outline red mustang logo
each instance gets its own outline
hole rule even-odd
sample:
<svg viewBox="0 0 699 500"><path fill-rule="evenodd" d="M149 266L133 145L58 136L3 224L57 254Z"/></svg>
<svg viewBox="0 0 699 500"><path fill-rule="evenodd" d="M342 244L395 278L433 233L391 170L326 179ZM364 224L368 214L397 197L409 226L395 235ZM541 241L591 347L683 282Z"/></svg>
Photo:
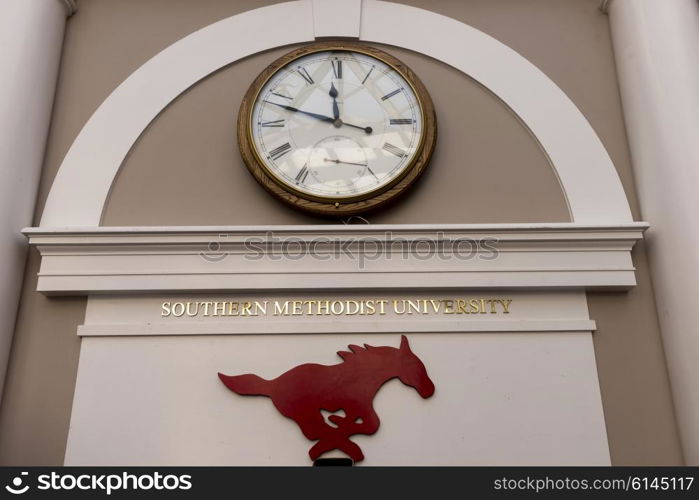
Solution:
<svg viewBox="0 0 699 500"><path fill-rule="evenodd" d="M385 382L397 377L406 385L414 388L424 398L430 397L435 389L421 360L411 351L406 336L401 336L400 348L349 345L350 352L344 350L337 353L344 361L335 365L306 364L295 367L272 380L265 380L254 374L229 376L219 373L219 378L233 392L243 395L262 395L270 397L280 413L296 422L306 437L317 442L309 451L310 459L315 460L325 452L335 449L343 451L356 462L365 458L359 446L350 440L350 436L357 434L373 435L378 429L380 421L372 405L376 393ZM328 419L333 425L325 422L321 409L333 413L343 410L346 415L331 414Z"/></svg>

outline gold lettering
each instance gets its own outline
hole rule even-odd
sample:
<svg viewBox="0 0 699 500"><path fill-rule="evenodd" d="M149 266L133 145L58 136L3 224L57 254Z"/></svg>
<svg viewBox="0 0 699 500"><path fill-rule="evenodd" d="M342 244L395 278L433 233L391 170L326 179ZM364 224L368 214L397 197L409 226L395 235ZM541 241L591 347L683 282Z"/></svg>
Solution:
<svg viewBox="0 0 699 500"><path fill-rule="evenodd" d="M468 310L466 309L467 307L467 302L464 300L460 299L456 301L457 307L457 313L460 314L469 314Z"/></svg>
<svg viewBox="0 0 699 500"><path fill-rule="evenodd" d="M255 304L255 316L259 315L259 313L261 310L263 315L267 315L267 307L268 301L262 301L264 302L255 301L254 306Z"/></svg>
<svg viewBox="0 0 699 500"><path fill-rule="evenodd" d="M343 314L344 310L344 303L341 301L336 300L331 302L330 309L333 315L339 315ZM339 306L339 310L336 310L336 306Z"/></svg>
<svg viewBox="0 0 699 500"><path fill-rule="evenodd" d="M303 311L302 307L303 305L303 301L299 300L293 300L295 301L291 301L292 308L291 309L291 315L302 315Z"/></svg>
<svg viewBox="0 0 699 500"><path fill-rule="evenodd" d="M187 316L193 317L197 315L199 307L199 303L197 302L193 303L189 301L185 303L185 311ZM191 307L191 306L196 306L193 311Z"/></svg>
<svg viewBox="0 0 699 500"><path fill-rule="evenodd" d="M204 309L204 316L209 316L209 307L214 303L212 302L200 302Z"/></svg>
<svg viewBox="0 0 699 500"><path fill-rule="evenodd" d="M499 302L503 305L503 309L505 314L509 314L509 307L512 301L511 299L506 299L508 300L499 300Z"/></svg>
<svg viewBox="0 0 699 500"><path fill-rule="evenodd" d="M224 302L214 302L213 304L214 308L213 312L213 316L220 316L220 315L224 316L225 314L225 307L226 303Z"/></svg>
<svg viewBox="0 0 699 500"><path fill-rule="evenodd" d="M283 309L280 305L279 301L275 301L274 315L276 316L281 315L285 316L289 315L289 301L284 301L283 305Z"/></svg>
<svg viewBox="0 0 699 500"><path fill-rule="evenodd" d="M161 305L162 310L161 315L161 317L169 317L171 314L171 309L170 302L163 302Z"/></svg>
<svg viewBox="0 0 699 500"><path fill-rule="evenodd" d="M305 302L304 300L304 305L307 305L307 314L309 315L313 315L317 314L313 312L313 306L318 302L315 300L306 300Z"/></svg>
<svg viewBox="0 0 699 500"><path fill-rule="evenodd" d="M330 314L329 310L330 306L330 304L328 300L324 300L326 301L318 301L318 314L321 315L328 315Z"/></svg>
<svg viewBox="0 0 699 500"><path fill-rule="evenodd" d="M405 299L401 301L403 306L401 311L398 308L398 300L393 300L393 308L395 313L400 315L405 314L406 310L406 309Z"/></svg>
<svg viewBox="0 0 699 500"><path fill-rule="evenodd" d="M366 302L366 315L374 315L376 312L376 308L375 304L373 300L370 300Z"/></svg>
<svg viewBox="0 0 699 500"><path fill-rule="evenodd" d="M501 313L509 315L512 299L480 298L466 299L372 299L316 300L281 300L227 301L203 301L161 302L161 317L232 316L264 316L268 315L268 305L273 302L273 310L269 312L276 316L325 315L385 315L387 308L392 307L392 312L397 315L411 314L496 314Z"/></svg>
<svg viewBox="0 0 699 500"><path fill-rule="evenodd" d="M441 308L442 302L438 300L436 300L430 299L429 303L430 302L432 306L432 308L435 313L439 313Z"/></svg>
<svg viewBox="0 0 699 500"><path fill-rule="evenodd" d="M360 303L354 300L348 300L346 309L345 314L348 315L355 315L359 313L360 309ZM351 308L351 306L354 306L354 309Z"/></svg>
<svg viewBox="0 0 699 500"><path fill-rule="evenodd" d="M474 299L470 299L469 302L470 308L471 306L471 311L469 311L473 314L475 314L479 312L479 304L478 300Z"/></svg>
<svg viewBox="0 0 699 500"><path fill-rule="evenodd" d="M497 313L496 308L496 304L497 300L493 299L488 299L487 301L490 305L490 312L491 314L495 314Z"/></svg>
<svg viewBox="0 0 699 500"><path fill-rule="evenodd" d="M174 303L171 309L172 309L172 314L177 317L180 317L184 315L185 309L185 305L181 302L176 302L178 303ZM179 312L176 310L179 305Z"/></svg>
<svg viewBox="0 0 699 500"><path fill-rule="evenodd" d="M408 307L408 314L412 314L413 311L419 313L421 312L419 301L415 301L409 300L407 301Z"/></svg>
<svg viewBox="0 0 699 500"><path fill-rule="evenodd" d="M228 303L228 316L238 316L239 312L238 307L239 309L239 302L235 301L231 301L229 302Z"/></svg>

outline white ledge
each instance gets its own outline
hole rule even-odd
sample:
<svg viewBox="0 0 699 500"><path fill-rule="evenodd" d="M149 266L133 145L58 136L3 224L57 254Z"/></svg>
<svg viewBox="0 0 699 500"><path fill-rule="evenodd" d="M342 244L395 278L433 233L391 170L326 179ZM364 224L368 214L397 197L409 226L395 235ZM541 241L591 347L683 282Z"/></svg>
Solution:
<svg viewBox="0 0 699 500"><path fill-rule="evenodd" d="M50 294L75 294L149 292L171 292L373 290L524 289L626 289L636 284L630 251L648 226L645 222L603 226L556 223L548 224L252 226L177 227L28 228L23 232L42 255L37 290Z"/></svg>
<svg viewBox="0 0 699 500"><path fill-rule="evenodd" d="M314 318L314 321L296 322L262 322L241 324L195 322L180 324L86 324L78 327L78 336L140 336L207 335L294 334L301 331L305 334L373 333L392 333L399 331L406 334L415 333L454 333L476 332L480 333L549 332L590 332L596 329L595 321L580 319L536 320L523 319L486 321L482 320L434 320L430 321L398 320L383 322L377 321L366 324L352 319L337 319Z"/></svg>

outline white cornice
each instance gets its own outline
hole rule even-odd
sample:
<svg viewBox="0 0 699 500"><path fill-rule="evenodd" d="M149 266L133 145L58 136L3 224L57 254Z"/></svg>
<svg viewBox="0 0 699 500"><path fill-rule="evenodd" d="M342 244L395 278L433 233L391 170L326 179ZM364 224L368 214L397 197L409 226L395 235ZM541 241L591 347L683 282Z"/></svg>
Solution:
<svg viewBox="0 0 699 500"><path fill-rule="evenodd" d="M610 226L583 226L572 223L553 224L318 226L217 227L61 228L29 228L23 232L42 255L37 290L50 294L188 292L326 290L359 290L516 289L625 289L636 285L630 251L648 225L639 223ZM498 251L497 257L493 258L492 247ZM466 259L469 247L474 252Z"/></svg>
<svg viewBox="0 0 699 500"><path fill-rule="evenodd" d="M58 0L59 2L63 4L66 10L66 14L68 17L74 14L77 10L77 5L76 0Z"/></svg>

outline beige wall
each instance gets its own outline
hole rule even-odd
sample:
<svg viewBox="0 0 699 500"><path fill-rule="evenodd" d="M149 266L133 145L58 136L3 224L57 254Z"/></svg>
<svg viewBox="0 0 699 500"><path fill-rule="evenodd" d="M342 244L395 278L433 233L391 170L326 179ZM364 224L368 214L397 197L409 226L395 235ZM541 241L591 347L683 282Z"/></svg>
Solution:
<svg viewBox="0 0 699 500"><path fill-rule="evenodd" d="M81 340L75 334L78 325L83 323L87 299L83 297L60 297L48 298L35 291L40 257L35 248L29 254L21 300L0 415L0 465L53 465L62 464L69 424Z"/></svg>
<svg viewBox="0 0 699 500"><path fill-rule="evenodd" d="M237 109L242 95L256 73L286 49L280 49L248 58L220 71L192 88L159 116L134 147L116 181L103 218L104 225L246 224L324 222L289 210L267 196L253 181L239 159L234 138ZM460 73L427 57L388 47L389 51L405 61L419 74L431 92L438 113L440 136L432 166L410 195L395 206L367 217L371 223L569 221L562 194L547 160L535 142L503 104ZM154 54L195 29L265 2L217 0L82 0L78 14L69 21L55 110L37 210L39 215L49 186L65 153L86 120L116 85ZM600 136L619 171L634 212L638 214L606 18L597 9L597 0L464 0L422 2L415 0L407 3L428 5L431 10L462 20L502 40L540 67L574 100ZM645 254L641 245L633 252L640 286L628 293L589 295L591 315L598 323L595 346L613 464L679 464L681 456ZM74 333L84 311L83 298L48 299L34 292L39 259L31 255L0 421L0 464L58 464L62 462L79 347Z"/></svg>
<svg viewBox="0 0 699 500"><path fill-rule="evenodd" d="M255 182L240 158L235 138L238 107L252 79L270 63L290 48L283 48L252 57L232 65L201 82L167 108L141 137L128 156L113 187L103 218L103 225L129 226L136 225L287 224L338 222L334 219L314 218L289 209L271 197ZM505 105L462 73L432 59L403 50L384 47L405 62L421 76L434 101L439 123L438 143L431 163L425 175L405 197L385 210L364 216L372 223L430 223L564 221L570 220L562 193L552 168L536 142Z"/></svg>

